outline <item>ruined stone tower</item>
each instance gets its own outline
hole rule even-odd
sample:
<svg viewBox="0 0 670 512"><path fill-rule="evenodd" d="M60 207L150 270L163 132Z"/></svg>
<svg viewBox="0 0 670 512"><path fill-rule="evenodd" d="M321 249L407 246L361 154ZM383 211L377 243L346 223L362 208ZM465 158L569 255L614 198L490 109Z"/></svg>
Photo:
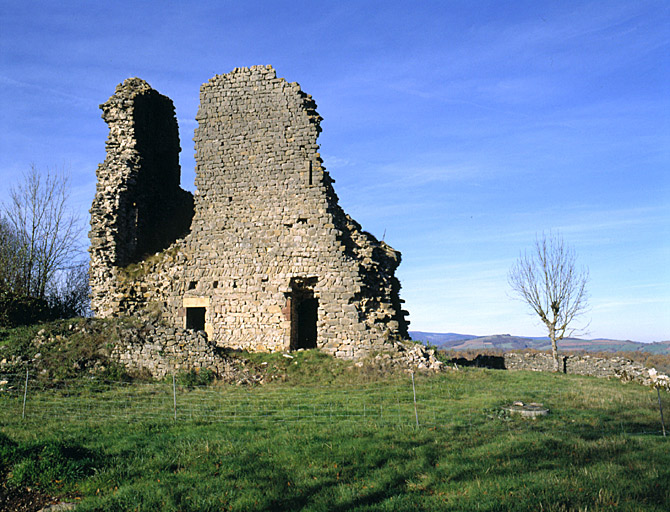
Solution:
<svg viewBox="0 0 670 512"><path fill-rule="evenodd" d="M101 108L110 129L105 162L98 167L98 188L91 212L91 268L92 308L98 316L140 314L156 316L171 325L206 331L211 341L221 346L257 351L270 351L317 347L340 357L350 357L390 347L394 341L407 338L407 325L394 272L400 261L400 254L365 231L339 207L330 176L322 165L317 142L320 121L315 102L296 85L277 77L272 67L256 66L218 75L202 86L194 141L196 149L196 191L193 198L179 188L178 137L172 102L138 79L127 79Z"/></svg>

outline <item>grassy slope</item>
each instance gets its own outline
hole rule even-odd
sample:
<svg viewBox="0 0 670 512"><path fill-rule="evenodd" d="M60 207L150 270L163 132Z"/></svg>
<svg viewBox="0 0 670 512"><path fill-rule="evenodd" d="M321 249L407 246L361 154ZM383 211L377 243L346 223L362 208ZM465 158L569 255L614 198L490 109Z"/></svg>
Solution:
<svg viewBox="0 0 670 512"><path fill-rule="evenodd" d="M0 399L1 438L0 463L12 484L37 486L50 492L79 495L79 510L200 510L667 510L670 503L670 440L659 435L660 427L655 395L637 385L575 376L469 369L437 376L416 378L421 426L416 429L408 376L384 377L308 351L290 360L277 355L254 357L281 378L269 385L252 389L224 386L178 390L180 414L176 424L171 417L171 382L112 386L94 391L73 380L66 389L34 392L29 399L27 420L21 420L19 390ZM500 407L514 400L539 401L552 408L550 416L534 421L508 417ZM234 406L237 416L205 416L207 411ZM665 409L670 411L670 399L663 395Z"/></svg>

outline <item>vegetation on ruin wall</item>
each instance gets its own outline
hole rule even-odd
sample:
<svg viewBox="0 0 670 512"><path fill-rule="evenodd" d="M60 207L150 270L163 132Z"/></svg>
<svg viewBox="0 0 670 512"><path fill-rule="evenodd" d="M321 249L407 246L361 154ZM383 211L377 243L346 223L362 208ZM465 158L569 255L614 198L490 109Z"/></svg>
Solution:
<svg viewBox="0 0 670 512"><path fill-rule="evenodd" d="M176 242L166 249L160 252L154 254L148 255L140 261L119 268L119 277L121 282L131 284L135 281L145 277L152 272L168 258L174 258L178 253L181 248L180 244Z"/></svg>
<svg viewBox="0 0 670 512"><path fill-rule="evenodd" d="M416 376L419 424L416 428L409 375L397 373L385 377L311 351L286 356L253 354L254 361L279 377L270 384L253 388L183 381L176 391L180 411L177 422L173 420L172 382L110 384L103 391L84 386L83 381L72 380L70 389L34 391L28 399L41 404L21 420L20 405L22 393L17 390L11 399L0 396L0 472L8 487L59 495L82 511L360 510L667 510L670 499L670 440L662 437L655 393L638 385L569 375L465 369L434 376ZM506 414L502 406L516 400L542 402L552 410L548 417L527 421ZM239 415L226 418L223 403L237 404ZM88 405L72 415L65 410L77 400ZM670 395L662 394L663 406L670 411ZM216 416L198 416L203 409Z"/></svg>
<svg viewBox="0 0 670 512"><path fill-rule="evenodd" d="M31 385L42 388L51 387L59 387L60 383L74 379L83 385L92 382L91 378L97 378L130 381L134 376L129 374L125 368L109 359L110 351L119 338L118 333L127 326L141 325L136 319L124 318L105 319L77 318L14 328L0 328L0 373L9 385L19 385L25 378L26 369L32 373Z"/></svg>

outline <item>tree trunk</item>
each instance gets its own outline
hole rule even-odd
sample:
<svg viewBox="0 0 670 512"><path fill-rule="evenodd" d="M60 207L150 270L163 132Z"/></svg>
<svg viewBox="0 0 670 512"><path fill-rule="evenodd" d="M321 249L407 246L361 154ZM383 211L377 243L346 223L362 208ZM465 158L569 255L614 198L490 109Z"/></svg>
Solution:
<svg viewBox="0 0 670 512"><path fill-rule="evenodd" d="M554 329L550 329L549 333L551 342L552 350L552 356L554 360L554 372L561 372L561 367L557 349L556 334Z"/></svg>

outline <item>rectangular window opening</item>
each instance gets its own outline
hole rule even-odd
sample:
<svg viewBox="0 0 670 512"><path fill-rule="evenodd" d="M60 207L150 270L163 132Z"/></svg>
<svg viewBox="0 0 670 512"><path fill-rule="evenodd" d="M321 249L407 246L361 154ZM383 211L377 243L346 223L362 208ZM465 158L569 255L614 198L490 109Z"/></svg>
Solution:
<svg viewBox="0 0 670 512"><path fill-rule="evenodd" d="M186 328L197 331L205 331L205 325L206 307L186 307Z"/></svg>
<svg viewBox="0 0 670 512"><path fill-rule="evenodd" d="M190 281L188 286L188 290L194 290L196 288L197 282L195 281Z"/></svg>

